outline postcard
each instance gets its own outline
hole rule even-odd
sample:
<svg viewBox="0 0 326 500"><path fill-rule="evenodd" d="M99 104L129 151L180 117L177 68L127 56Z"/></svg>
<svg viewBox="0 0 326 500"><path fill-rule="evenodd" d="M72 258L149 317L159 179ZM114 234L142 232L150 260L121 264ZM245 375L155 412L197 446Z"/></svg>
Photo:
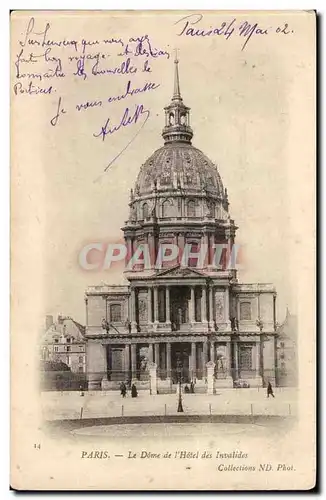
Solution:
<svg viewBox="0 0 326 500"><path fill-rule="evenodd" d="M316 485L315 307L316 12L310 11L166 11L13 11L11 19L11 487L18 490L166 490L310 490Z"/></svg>

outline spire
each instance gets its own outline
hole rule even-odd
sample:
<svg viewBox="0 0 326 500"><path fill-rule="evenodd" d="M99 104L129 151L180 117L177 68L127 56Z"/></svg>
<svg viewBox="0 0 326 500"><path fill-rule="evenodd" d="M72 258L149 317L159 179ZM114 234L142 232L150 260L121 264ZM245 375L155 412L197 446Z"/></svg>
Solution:
<svg viewBox="0 0 326 500"><path fill-rule="evenodd" d="M175 66L174 75L174 91L172 100L180 100L182 101L180 90L179 74L178 65L179 62L177 56L177 48L175 51L175 58L174 62Z"/></svg>
<svg viewBox="0 0 326 500"><path fill-rule="evenodd" d="M165 126L162 135L166 144L173 142L185 142L191 145L191 141L193 134L190 124L190 109L183 102L180 91L179 73L177 53L176 51L174 63L174 88L172 100L168 106L164 108L165 110Z"/></svg>

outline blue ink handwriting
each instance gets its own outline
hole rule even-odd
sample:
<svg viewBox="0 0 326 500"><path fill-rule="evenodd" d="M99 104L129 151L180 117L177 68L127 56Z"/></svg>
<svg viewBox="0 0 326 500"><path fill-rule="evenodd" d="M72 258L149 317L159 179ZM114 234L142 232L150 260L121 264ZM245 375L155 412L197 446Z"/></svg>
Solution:
<svg viewBox="0 0 326 500"><path fill-rule="evenodd" d="M106 136L110 134L111 135L118 131L123 127L128 127L128 126L136 124L140 118L144 115L146 120L143 123L144 126L150 115L150 111L143 108L145 107L141 104L137 105L134 113L131 117L129 107L126 108L122 117L119 124L111 126L110 122L110 118L107 118L105 125L101 127L101 132L92 135L96 138L102 137L102 141L104 141Z"/></svg>
<svg viewBox="0 0 326 500"><path fill-rule="evenodd" d="M61 105L62 98L60 97L58 101L57 110L56 114L50 121L50 122L52 126L56 126L58 122L59 116L66 113L66 111Z"/></svg>

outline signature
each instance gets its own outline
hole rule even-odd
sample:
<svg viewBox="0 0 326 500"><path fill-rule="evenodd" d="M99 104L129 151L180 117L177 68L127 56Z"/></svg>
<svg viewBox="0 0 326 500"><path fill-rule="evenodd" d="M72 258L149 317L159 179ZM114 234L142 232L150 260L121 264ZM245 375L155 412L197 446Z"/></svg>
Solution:
<svg viewBox="0 0 326 500"><path fill-rule="evenodd" d="M93 134L93 136L97 138L101 137L104 142L106 135L111 135L118 131L123 127L126 127L137 123L137 122L142 115L146 116L142 126L142 128L148 119L150 114L149 110L144 109L144 106L141 104L137 105L133 115L131 115L128 107L126 108L122 117L118 125L110 125L111 118L107 118L105 125L101 127L100 133Z"/></svg>
<svg viewBox="0 0 326 500"><path fill-rule="evenodd" d="M103 142L107 134L111 134L112 135L123 127L128 127L128 126L136 124L143 115L146 117L139 129L132 138L128 142L124 148L111 160L104 170L105 173L109 168L124 152L136 138L143 128L148 119L150 115L150 111L148 109L144 109L144 106L141 104L136 106L136 109L133 115L130 114L129 108L126 108L122 117L119 124L115 126L110 126L110 118L107 119L105 125L101 127L101 132L92 135L97 138L102 137Z"/></svg>

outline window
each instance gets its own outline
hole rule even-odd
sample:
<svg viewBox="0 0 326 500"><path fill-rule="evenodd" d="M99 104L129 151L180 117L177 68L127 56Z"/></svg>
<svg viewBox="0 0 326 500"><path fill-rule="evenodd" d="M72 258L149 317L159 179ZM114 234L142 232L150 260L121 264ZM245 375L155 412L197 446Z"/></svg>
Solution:
<svg viewBox="0 0 326 500"><path fill-rule="evenodd" d="M78 366L80 367L78 369L79 373L83 373L83 371L84 371L82 366Z"/></svg>
<svg viewBox="0 0 326 500"><path fill-rule="evenodd" d="M55 346L54 349L55 352L58 352L58 347Z"/></svg>
<svg viewBox="0 0 326 500"><path fill-rule="evenodd" d="M190 252L188 253L194 254L194 256L188 258L188 266L191 267L199 267L200 263L200 246L199 242L191 242L190 245Z"/></svg>
<svg viewBox="0 0 326 500"><path fill-rule="evenodd" d="M121 322L122 320L121 305L119 304L112 304L110 307L110 318L111 322Z"/></svg>
<svg viewBox="0 0 326 500"><path fill-rule="evenodd" d="M166 199L162 204L162 217L164 218L171 217L175 217L175 207L173 201L169 199Z"/></svg>
<svg viewBox="0 0 326 500"><path fill-rule="evenodd" d="M196 206L195 201L192 200L188 202L187 207L187 216L190 217L195 217L196 215Z"/></svg>
<svg viewBox="0 0 326 500"><path fill-rule="evenodd" d="M251 303L249 302L241 302L240 305L240 320L250 320L251 318Z"/></svg>
<svg viewBox="0 0 326 500"><path fill-rule="evenodd" d="M69 339L68 337L66 340L67 343L70 343L71 341L70 337Z"/></svg>
<svg viewBox="0 0 326 500"><path fill-rule="evenodd" d="M70 352L71 351L71 347L69 346L67 346L66 349L67 352Z"/></svg>
<svg viewBox="0 0 326 500"><path fill-rule="evenodd" d="M252 368L252 347L250 346L240 346L240 368L243 370L251 370Z"/></svg>
<svg viewBox="0 0 326 500"><path fill-rule="evenodd" d="M54 341L56 343L60 342L59 341L58 338L55 338Z"/></svg>
<svg viewBox="0 0 326 500"><path fill-rule="evenodd" d="M143 219L147 219L149 216L149 210L147 202L146 204L145 202L142 206L143 215Z"/></svg>
<svg viewBox="0 0 326 500"><path fill-rule="evenodd" d="M79 363L83 363L83 356L79 356Z"/></svg>
<svg viewBox="0 0 326 500"><path fill-rule="evenodd" d="M280 344L281 348L284 348L285 346L284 342L281 342Z"/></svg>

